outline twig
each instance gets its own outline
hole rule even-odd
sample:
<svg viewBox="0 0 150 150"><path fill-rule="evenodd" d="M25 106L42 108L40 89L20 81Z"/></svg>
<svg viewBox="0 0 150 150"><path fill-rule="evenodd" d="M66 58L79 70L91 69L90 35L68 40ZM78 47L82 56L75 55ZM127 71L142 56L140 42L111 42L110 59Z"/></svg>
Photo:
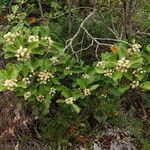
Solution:
<svg viewBox="0 0 150 150"><path fill-rule="evenodd" d="M74 54L76 52L72 49L72 45L75 38L77 37L81 30L86 21L88 21L91 16L95 13L95 10L93 10L83 21L80 25L77 31L74 36L66 41L66 45L64 49L65 52L70 46Z"/></svg>
<svg viewBox="0 0 150 150"><path fill-rule="evenodd" d="M39 6L40 11L42 20L44 20L44 16L42 7L41 0L38 0Z"/></svg>

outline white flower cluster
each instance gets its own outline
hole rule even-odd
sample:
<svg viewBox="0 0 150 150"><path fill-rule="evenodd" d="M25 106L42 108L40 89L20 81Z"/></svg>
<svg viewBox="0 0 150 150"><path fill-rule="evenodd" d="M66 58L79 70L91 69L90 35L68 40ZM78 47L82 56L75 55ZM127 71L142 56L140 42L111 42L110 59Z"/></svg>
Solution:
<svg viewBox="0 0 150 150"><path fill-rule="evenodd" d="M29 50L27 48L23 48L21 45L20 47L17 51L17 54L14 55L16 56L18 61L24 61L22 60L26 61L26 60L31 58L31 54Z"/></svg>
<svg viewBox="0 0 150 150"><path fill-rule="evenodd" d="M133 74L136 76L139 74L147 73L145 72L147 71L143 70L142 66L141 68L139 68L133 71Z"/></svg>
<svg viewBox="0 0 150 150"><path fill-rule="evenodd" d="M38 42L39 40L39 36L30 35L28 39L28 43L34 42Z"/></svg>
<svg viewBox="0 0 150 150"><path fill-rule="evenodd" d="M101 96L105 98L107 97L107 93L102 93Z"/></svg>
<svg viewBox="0 0 150 150"><path fill-rule="evenodd" d="M25 84L30 84L31 82L29 78L30 77L26 77L21 80L25 82Z"/></svg>
<svg viewBox="0 0 150 150"><path fill-rule="evenodd" d="M40 95L36 97L39 102L43 102L45 97L42 95Z"/></svg>
<svg viewBox="0 0 150 150"><path fill-rule="evenodd" d="M3 85L5 87L6 87L7 90L13 91L16 86L17 88L17 82L16 84L17 80L15 79L11 79L9 80L5 80L5 81Z"/></svg>
<svg viewBox="0 0 150 150"><path fill-rule="evenodd" d="M56 89L53 87L51 87L49 93L49 95L54 96L56 93Z"/></svg>
<svg viewBox="0 0 150 150"><path fill-rule="evenodd" d="M31 92L29 91L25 93L24 96L25 101L26 100L30 97L31 97Z"/></svg>
<svg viewBox="0 0 150 150"><path fill-rule="evenodd" d="M134 43L131 48L128 49L129 54L131 55L137 52L140 52L141 46L142 45Z"/></svg>
<svg viewBox="0 0 150 150"><path fill-rule="evenodd" d="M65 99L66 104L71 104L69 105L73 104L73 103L76 99L72 97L68 97L70 98Z"/></svg>
<svg viewBox="0 0 150 150"><path fill-rule="evenodd" d="M53 39L52 41L51 37L49 37L46 36L41 38L43 40L47 40L49 44L50 47L53 43Z"/></svg>
<svg viewBox="0 0 150 150"><path fill-rule="evenodd" d="M114 72L112 69L108 69L104 71L104 76L106 76L112 78L112 76Z"/></svg>
<svg viewBox="0 0 150 150"><path fill-rule="evenodd" d="M106 66L105 61L101 61L97 63L96 66L97 67L105 68Z"/></svg>
<svg viewBox="0 0 150 150"><path fill-rule="evenodd" d="M87 74L83 74L82 77L85 79L89 79L91 77Z"/></svg>
<svg viewBox="0 0 150 150"><path fill-rule="evenodd" d="M66 67L65 70L70 70L70 67Z"/></svg>
<svg viewBox="0 0 150 150"><path fill-rule="evenodd" d="M122 60L118 60L116 69L121 71L122 72L128 72L126 71L130 68L130 64L129 60L126 60L125 58L120 59Z"/></svg>
<svg viewBox="0 0 150 150"><path fill-rule="evenodd" d="M48 84L46 83L51 80L49 79L54 77L53 76L50 72L44 71L42 71L38 73L38 77L37 81L41 83L39 84Z"/></svg>
<svg viewBox="0 0 150 150"><path fill-rule="evenodd" d="M4 35L4 38L6 41L7 42L10 44L13 44L15 40L16 36L18 36L18 33L14 34L10 32L8 32L8 33Z"/></svg>
<svg viewBox="0 0 150 150"><path fill-rule="evenodd" d="M134 89L138 87L139 85L139 81L132 81L131 85L130 83L132 89Z"/></svg>
<svg viewBox="0 0 150 150"><path fill-rule="evenodd" d="M53 57L49 59L53 62L51 63L54 63L55 64L59 62L58 57L53 56Z"/></svg>
<svg viewBox="0 0 150 150"><path fill-rule="evenodd" d="M83 92L85 96L87 96L91 95L91 93L90 89L84 89Z"/></svg>

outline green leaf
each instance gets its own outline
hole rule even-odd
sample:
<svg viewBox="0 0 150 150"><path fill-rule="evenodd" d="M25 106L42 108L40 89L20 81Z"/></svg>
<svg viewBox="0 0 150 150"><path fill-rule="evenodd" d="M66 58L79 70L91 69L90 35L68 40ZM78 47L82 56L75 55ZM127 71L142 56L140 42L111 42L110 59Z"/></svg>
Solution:
<svg viewBox="0 0 150 150"><path fill-rule="evenodd" d="M31 50L38 47L39 46L39 42L31 42L28 47L28 49L32 49Z"/></svg>
<svg viewBox="0 0 150 150"><path fill-rule="evenodd" d="M115 67L117 62L117 61L116 57L112 54L107 52L108 53L102 53L101 57L103 62L104 60L105 62L107 67Z"/></svg>
<svg viewBox="0 0 150 150"><path fill-rule="evenodd" d="M118 89L120 93L121 91L121 94L125 93L130 87L129 85L121 85Z"/></svg>
<svg viewBox="0 0 150 150"><path fill-rule="evenodd" d="M40 29L40 33L42 37L43 37L49 34L49 30L48 26L41 26Z"/></svg>
<svg viewBox="0 0 150 150"><path fill-rule="evenodd" d="M117 53L119 55L119 59L126 57L128 54L128 52L124 44L123 43L119 43L121 44L118 44L118 48Z"/></svg>
<svg viewBox="0 0 150 150"><path fill-rule="evenodd" d="M78 107L76 104L72 104L71 106L72 106L75 111L75 112L79 113L80 111L79 105Z"/></svg>
<svg viewBox="0 0 150 150"><path fill-rule="evenodd" d="M119 97L123 94L117 89L112 89L110 93L112 95L116 97Z"/></svg>
<svg viewBox="0 0 150 150"><path fill-rule="evenodd" d="M150 90L150 81L145 81L144 83L140 84L140 87L145 90Z"/></svg>
<svg viewBox="0 0 150 150"><path fill-rule="evenodd" d="M103 68L97 67L95 69L96 73L103 74L105 71Z"/></svg>
<svg viewBox="0 0 150 150"><path fill-rule="evenodd" d="M78 79L77 82L77 83L82 89L83 87L83 89L87 87L88 83L87 85L87 80L80 78L82 79Z"/></svg>
<svg viewBox="0 0 150 150"><path fill-rule="evenodd" d="M4 56L5 59L11 58L15 57L14 53L10 52L7 52Z"/></svg>
<svg viewBox="0 0 150 150"><path fill-rule="evenodd" d="M16 44L18 47L23 46L24 42L23 41L23 37L19 36L17 36L15 40Z"/></svg>
<svg viewBox="0 0 150 150"><path fill-rule="evenodd" d="M146 48L146 49L150 54L150 43Z"/></svg>
<svg viewBox="0 0 150 150"><path fill-rule="evenodd" d="M53 78L51 79L54 84L56 85L60 85L60 83L57 78Z"/></svg>
<svg viewBox="0 0 150 150"><path fill-rule="evenodd" d="M5 88L0 82L0 92L4 91L5 89Z"/></svg>
<svg viewBox="0 0 150 150"><path fill-rule="evenodd" d="M6 46L5 44L4 50L5 52L9 52L16 53L17 48L13 45L7 44Z"/></svg>
<svg viewBox="0 0 150 150"><path fill-rule="evenodd" d="M56 49L59 54L59 55L63 55L64 53L64 46L61 44L57 42L53 42L52 47L54 49Z"/></svg>
<svg viewBox="0 0 150 150"><path fill-rule="evenodd" d="M34 35L38 35L40 31L40 27L38 26L34 27L33 27L32 31Z"/></svg>
<svg viewBox="0 0 150 150"><path fill-rule="evenodd" d="M123 74L121 71L116 71L113 76L113 80L116 81L117 81L117 80L122 78Z"/></svg>
<svg viewBox="0 0 150 150"><path fill-rule="evenodd" d="M70 91L67 87L63 86L59 86L55 88L58 90L60 90L62 95L66 98L70 97Z"/></svg>
<svg viewBox="0 0 150 150"><path fill-rule="evenodd" d="M16 13L19 7L18 5L14 5L13 4L12 9L13 14L17 14Z"/></svg>
<svg viewBox="0 0 150 150"><path fill-rule="evenodd" d="M140 56L142 55L137 54L133 55L130 59L130 63L132 68L137 68L141 66L143 62L143 58Z"/></svg>
<svg viewBox="0 0 150 150"><path fill-rule="evenodd" d="M5 80L9 78L9 76L6 70L0 70L0 80Z"/></svg>
<svg viewBox="0 0 150 150"><path fill-rule="evenodd" d="M145 74L137 74L137 76L136 76L138 79L140 81L145 78Z"/></svg>
<svg viewBox="0 0 150 150"><path fill-rule="evenodd" d="M128 73L127 71L124 75L125 78L131 81L133 80L133 74L132 73L128 71Z"/></svg>
<svg viewBox="0 0 150 150"><path fill-rule="evenodd" d="M36 47L38 48L33 48L32 50L32 54L36 54L43 55L45 50L43 47Z"/></svg>
<svg viewBox="0 0 150 150"><path fill-rule="evenodd" d="M25 82L22 81L17 83L18 87L24 88L24 89L28 87L26 86Z"/></svg>
<svg viewBox="0 0 150 150"><path fill-rule="evenodd" d="M89 89L93 90L97 89L99 86L99 84L96 84L94 85Z"/></svg>

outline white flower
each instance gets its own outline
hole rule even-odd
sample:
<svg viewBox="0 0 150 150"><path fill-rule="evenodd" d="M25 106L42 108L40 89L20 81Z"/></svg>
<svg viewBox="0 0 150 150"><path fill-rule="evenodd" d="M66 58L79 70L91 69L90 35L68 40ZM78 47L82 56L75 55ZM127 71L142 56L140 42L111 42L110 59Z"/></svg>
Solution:
<svg viewBox="0 0 150 150"><path fill-rule="evenodd" d="M51 89L50 87L49 95L55 96L54 95L56 94L56 90L53 86Z"/></svg>
<svg viewBox="0 0 150 150"><path fill-rule="evenodd" d="M147 71L143 70L142 66L141 68L135 69L133 72L134 75L137 76L139 75L137 74L142 74L146 72Z"/></svg>
<svg viewBox="0 0 150 150"><path fill-rule="evenodd" d="M53 57L49 59L55 64L59 62L58 57L53 56Z"/></svg>
<svg viewBox="0 0 150 150"><path fill-rule="evenodd" d="M140 52L141 46L140 44L136 44L135 41L132 46L130 46L132 47L128 49L129 54L132 55L137 52Z"/></svg>
<svg viewBox="0 0 150 150"><path fill-rule="evenodd" d="M105 68L106 66L105 61L101 61L97 63L96 66L97 67Z"/></svg>
<svg viewBox="0 0 150 150"><path fill-rule="evenodd" d="M106 76L112 78L112 76L114 72L112 69L108 69L104 71L104 76Z"/></svg>
<svg viewBox="0 0 150 150"><path fill-rule="evenodd" d="M87 74L83 74L82 77L85 79L89 79L91 77Z"/></svg>
<svg viewBox="0 0 150 150"><path fill-rule="evenodd" d="M30 35L28 39L28 43L34 42L38 42L39 41L39 37L38 36Z"/></svg>
<svg viewBox="0 0 150 150"><path fill-rule="evenodd" d="M24 96L25 101L26 100L30 97L31 97L31 92L29 91L25 93Z"/></svg>
<svg viewBox="0 0 150 150"><path fill-rule="evenodd" d="M76 99L72 97L68 97L70 98L65 99L66 104L73 104L73 103L75 100Z"/></svg>
<svg viewBox="0 0 150 150"><path fill-rule="evenodd" d="M46 36L41 38L43 40L47 40L48 42L50 48L53 43L53 39L52 41L51 37L49 37Z"/></svg>
<svg viewBox="0 0 150 150"><path fill-rule="evenodd" d="M38 77L37 81L39 81L41 85L42 84L47 84L48 80L49 82L52 77L53 79L53 76L50 72L42 71L38 73Z"/></svg>
<svg viewBox="0 0 150 150"><path fill-rule="evenodd" d="M102 93L101 96L105 98L107 97L107 93Z"/></svg>
<svg viewBox="0 0 150 150"><path fill-rule="evenodd" d="M14 34L10 32L8 32L8 33L4 35L4 38L6 41L7 42L10 44L13 44L15 40L16 36L18 36L16 32L16 34Z"/></svg>
<svg viewBox="0 0 150 150"><path fill-rule="evenodd" d="M53 42L51 38L52 37L48 37L48 42L50 47L52 45L53 43Z"/></svg>
<svg viewBox="0 0 150 150"><path fill-rule="evenodd" d="M26 60L31 58L31 56L29 55L31 55L29 50L26 48L22 48L24 47L20 46L19 49L18 49L16 54L14 55L16 56L18 61L21 61Z"/></svg>
<svg viewBox="0 0 150 150"><path fill-rule="evenodd" d="M25 84L30 84L31 82L29 78L27 77L25 78L24 78L21 80L25 82Z"/></svg>
<svg viewBox="0 0 150 150"><path fill-rule="evenodd" d="M126 60L125 58L120 59L122 60L118 60L116 69L121 71L122 72L128 72L126 71L130 68L130 64L129 60Z"/></svg>
<svg viewBox="0 0 150 150"><path fill-rule="evenodd" d="M45 97L42 95L40 95L36 97L39 102L43 102Z"/></svg>
<svg viewBox="0 0 150 150"><path fill-rule="evenodd" d="M132 81L132 83L130 83L132 89L134 89L138 87L139 85L139 81Z"/></svg>
<svg viewBox="0 0 150 150"><path fill-rule="evenodd" d="M85 96L87 96L91 95L91 93L90 89L84 89L83 92Z"/></svg>
<svg viewBox="0 0 150 150"><path fill-rule="evenodd" d="M13 91L16 86L17 88L17 82L16 84L17 80L15 79L11 79L9 80L5 80L3 86L6 87L7 90Z"/></svg>

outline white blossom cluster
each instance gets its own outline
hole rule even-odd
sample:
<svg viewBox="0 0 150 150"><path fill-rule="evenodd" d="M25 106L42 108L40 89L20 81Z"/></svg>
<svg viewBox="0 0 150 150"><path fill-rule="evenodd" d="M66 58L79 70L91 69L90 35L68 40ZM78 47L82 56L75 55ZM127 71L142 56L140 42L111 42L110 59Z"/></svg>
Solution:
<svg viewBox="0 0 150 150"><path fill-rule="evenodd" d="M53 62L51 63L54 63L55 64L59 62L58 57L53 56L53 57L49 59Z"/></svg>
<svg viewBox="0 0 150 150"><path fill-rule="evenodd" d="M68 97L70 98L65 99L65 103L67 104L71 104L69 105L73 104L73 103L76 99L72 97Z"/></svg>
<svg viewBox="0 0 150 150"><path fill-rule="evenodd" d="M28 39L28 43L34 42L38 42L39 40L39 36L31 35L30 35Z"/></svg>
<svg viewBox="0 0 150 150"><path fill-rule="evenodd" d="M134 43L131 48L128 49L129 54L131 55L137 52L140 52L141 46L142 45Z"/></svg>
<svg viewBox="0 0 150 150"><path fill-rule="evenodd" d="M54 96L56 93L56 89L53 87L51 87L49 93L49 95Z"/></svg>
<svg viewBox="0 0 150 150"><path fill-rule="evenodd" d="M91 77L87 74L83 74L82 77L85 79L89 79Z"/></svg>
<svg viewBox="0 0 150 150"><path fill-rule="evenodd" d="M139 85L139 81L134 81L136 80L132 81L131 85L130 83L132 89L134 89L138 87Z"/></svg>
<svg viewBox="0 0 150 150"><path fill-rule="evenodd" d="M108 69L104 71L104 76L112 78L114 71L112 69Z"/></svg>
<svg viewBox="0 0 150 150"><path fill-rule="evenodd" d="M43 95L39 95L36 97L39 102L43 102L45 98Z"/></svg>
<svg viewBox="0 0 150 150"><path fill-rule="evenodd" d="M100 61L96 64L96 68L97 67L105 68L106 66L105 61Z"/></svg>
<svg viewBox="0 0 150 150"><path fill-rule="evenodd" d="M31 97L31 92L29 91L24 94L24 99L26 100Z"/></svg>
<svg viewBox="0 0 150 150"><path fill-rule="evenodd" d="M29 77L26 77L22 79L23 83L24 81L26 85L27 83L27 85L31 83L31 82Z"/></svg>
<svg viewBox="0 0 150 150"><path fill-rule="evenodd" d="M18 61L24 61L22 60L26 61L26 60L31 58L31 54L29 50L27 48L23 48L21 45L17 51L17 54L14 55L16 56Z"/></svg>
<svg viewBox="0 0 150 150"><path fill-rule="evenodd" d="M4 38L6 41L7 42L10 44L14 44L14 42L17 35L18 37L18 33L14 34L10 32L8 32L8 33L4 35Z"/></svg>
<svg viewBox="0 0 150 150"><path fill-rule="evenodd" d="M136 77L138 74L142 74L146 72L147 71L143 70L142 66L141 68L139 68L133 71L133 73Z"/></svg>
<svg viewBox="0 0 150 150"><path fill-rule="evenodd" d="M70 67L66 67L65 70L70 70Z"/></svg>
<svg viewBox="0 0 150 150"><path fill-rule="evenodd" d="M51 37L46 36L41 38L43 40L47 40L49 44L50 47L53 43L53 39L52 41Z"/></svg>
<svg viewBox="0 0 150 150"><path fill-rule="evenodd" d="M126 71L130 68L130 64L129 60L128 60L124 58L123 58L119 60L118 60L116 69L121 71L122 72L128 72Z"/></svg>
<svg viewBox="0 0 150 150"><path fill-rule="evenodd" d="M53 76L50 72L44 71L42 71L38 73L38 77L37 81L41 84L47 84L48 81L50 81L50 79L54 77Z"/></svg>
<svg viewBox="0 0 150 150"><path fill-rule="evenodd" d="M101 96L105 98L107 97L107 93L102 93Z"/></svg>
<svg viewBox="0 0 150 150"><path fill-rule="evenodd" d="M16 15L12 14L8 15L7 17L8 21L15 20L15 19L19 19L20 16L25 15L27 14L25 13L17 13Z"/></svg>
<svg viewBox="0 0 150 150"><path fill-rule="evenodd" d="M3 86L6 87L7 90L13 91L16 86L17 88L17 82L16 84L17 80L15 79L8 79L10 80L5 80Z"/></svg>
<svg viewBox="0 0 150 150"><path fill-rule="evenodd" d="M87 96L91 95L91 93L90 89L84 89L83 92L85 96Z"/></svg>

